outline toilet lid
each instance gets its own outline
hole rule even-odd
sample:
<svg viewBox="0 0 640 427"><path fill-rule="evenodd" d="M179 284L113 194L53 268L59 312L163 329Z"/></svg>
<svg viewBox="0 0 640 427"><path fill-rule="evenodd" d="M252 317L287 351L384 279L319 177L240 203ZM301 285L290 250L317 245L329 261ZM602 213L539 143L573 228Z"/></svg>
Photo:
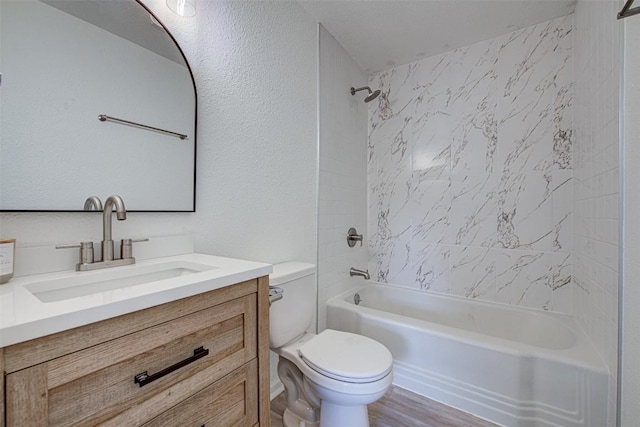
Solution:
<svg viewBox="0 0 640 427"><path fill-rule="evenodd" d="M391 353L384 345L370 338L351 333L327 329L300 347L298 353L307 365L316 371L324 375L341 381L358 383L373 382L386 376L391 370L393 361Z"/></svg>

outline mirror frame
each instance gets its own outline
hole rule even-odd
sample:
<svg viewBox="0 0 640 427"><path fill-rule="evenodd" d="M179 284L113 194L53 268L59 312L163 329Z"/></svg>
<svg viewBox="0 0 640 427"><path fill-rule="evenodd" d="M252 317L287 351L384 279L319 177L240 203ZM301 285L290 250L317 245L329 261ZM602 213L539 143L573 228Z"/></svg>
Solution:
<svg viewBox="0 0 640 427"><path fill-rule="evenodd" d="M194 92L194 125L193 142L194 146L193 165L193 181L192 210L131 210L127 209L128 212L169 213L191 213L196 212L197 158L197 138L198 98L197 89L192 69L182 49L173 35L159 18L145 5L139 0L133 0L155 19L162 27L174 43L181 55L185 63L191 79ZM27 209L0 209L0 213L5 212L11 212L18 213L25 212L44 213L48 212L63 213L102 213L102 211L70 210ZM85 203L81 199L78 204Z"/></svg>

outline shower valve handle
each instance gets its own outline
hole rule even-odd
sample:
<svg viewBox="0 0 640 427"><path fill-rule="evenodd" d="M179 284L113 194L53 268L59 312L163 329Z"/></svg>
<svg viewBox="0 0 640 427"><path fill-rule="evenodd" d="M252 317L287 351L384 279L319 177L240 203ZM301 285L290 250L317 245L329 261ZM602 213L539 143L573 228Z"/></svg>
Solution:
<svg viewBox="0 0 640 427"><path fill-rule="evenodd" d="M348 230L347 241L349 247L354 247L356 243L356 242L360 242L361 247L363 244L363 236L362 234L358 234L356 229L352 227Z"/></svg>

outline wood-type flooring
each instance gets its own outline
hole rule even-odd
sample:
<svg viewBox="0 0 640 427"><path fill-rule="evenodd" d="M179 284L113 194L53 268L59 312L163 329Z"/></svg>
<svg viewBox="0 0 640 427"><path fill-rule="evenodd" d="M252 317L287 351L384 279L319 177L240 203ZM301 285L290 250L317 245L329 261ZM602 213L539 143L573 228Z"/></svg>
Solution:
<svg viewBox="0 0 640 427"><path fill-rule="evenodd" d="M497 427L496 424L480 419L469 414L434 401L422 396L401 388L392 386L386 394L378 401L369 406L370 427ZM286 404L283 392L271 401L271 427L283 427L282 417ZM335 426L339 427L350 427L348 426Z"/></svg>

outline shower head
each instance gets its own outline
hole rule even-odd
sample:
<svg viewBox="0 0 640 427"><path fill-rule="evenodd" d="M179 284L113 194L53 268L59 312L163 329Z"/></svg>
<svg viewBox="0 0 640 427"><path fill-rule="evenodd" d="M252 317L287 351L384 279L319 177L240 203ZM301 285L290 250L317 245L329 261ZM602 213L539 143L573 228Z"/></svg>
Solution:
<svg viewBox="0 0 640 427"><path fill-rule="evenodd" d="M371 93L366 97L365 97L364 101L367 103L371 101L379 96L381 91L379 90L375 90L375 91Z"/></svg>
<svg viewBox="0 0 640 427"><path fill-rule="evenodd" d="M370 94L365 97L364 102L367 103L373 100L379 96L381 91L380 90L372 91L370 87L366 86L367 87L363 87L356 89L353 87L350 88L350 93L354 96L356 92L367 89L369 93Z"/></svg>

